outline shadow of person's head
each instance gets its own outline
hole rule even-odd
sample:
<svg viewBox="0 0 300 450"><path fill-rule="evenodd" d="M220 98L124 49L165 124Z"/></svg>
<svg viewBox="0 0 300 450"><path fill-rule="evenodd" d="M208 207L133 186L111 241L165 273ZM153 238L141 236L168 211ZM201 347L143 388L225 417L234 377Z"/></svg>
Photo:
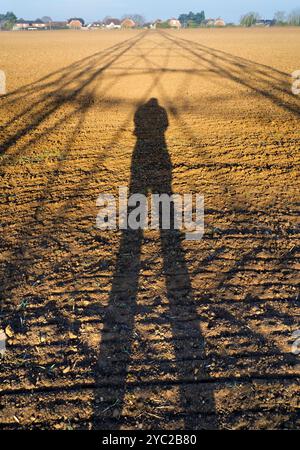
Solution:
<svg viewBox="0 0 300 450"><path fill-rule="evenodd" d="M136 135L138 139L145 140L156 141L164 138L165 131L167 130L169 124L168 121L168 116L166 110L161 106L160 106L157 98L151 98L149 101L137 108L134 119L135 126L135 130L134 134Z"/></svg>
<svg viewBox="0 0 300 450"><path fill-rule="evenodd" d="M169 125L167 112L159 103L156 98L152 98L137 108L134 118L136 140L136 144L132 155L131 168L131 173L130 192L139 193L144 193L150 191L158 193L167 193L171 192L172 171L172 165L166 142L165 133Z"/></svg>

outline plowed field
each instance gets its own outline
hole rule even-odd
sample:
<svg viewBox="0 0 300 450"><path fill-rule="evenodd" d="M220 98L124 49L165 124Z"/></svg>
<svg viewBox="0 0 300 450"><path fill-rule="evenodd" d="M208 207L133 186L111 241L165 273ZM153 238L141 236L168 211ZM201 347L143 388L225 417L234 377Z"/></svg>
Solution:
<svg viewBox="0 0 300 450"><path fill-rule="evenodd" d="M299 329L299 158L299 96L291 94L291 73L299 68L300 29L229 29L219 30L87 32L80 31L0 33L0 68L6 72L8 94L0 99L0 141L1 293L0 328L7 332L6 351L0 362L1 401L0 420L3 429L234 429L299 428L299 356L292 353L293 333ZM186 241L180 236L150 231L127 234L120 231L102 231L96 228L97 198L100 193L117 194L119 186L129 186L133 178L132 156L137 144L134 121L135 112L153 98L165 109L169 123L164 136L171 163L169 175L174 193L202 193L205 198L205 235L201 241ZM141 178L157 180L159 168L150 150L147 167Z"/></svg>

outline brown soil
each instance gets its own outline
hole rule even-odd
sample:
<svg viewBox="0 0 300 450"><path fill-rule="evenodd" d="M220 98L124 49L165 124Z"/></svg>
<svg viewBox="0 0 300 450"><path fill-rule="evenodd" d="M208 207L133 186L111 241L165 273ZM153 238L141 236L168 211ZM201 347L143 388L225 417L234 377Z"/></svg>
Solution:
<svg viewBox="0 0 300 450"><path fill-rule="evenodd" d="M227 30L162 31L3 33L0 51L1 69L6 71L9 94L0 99L1 245L2 295L0 328L7 330L7 350L1 362L1 421L3 429L63 429L120 428L124 429L227 428L234 429L299 428L299 357L291 353L292 333L299 329L299 232L296 209L299 204L299 98L291 93L291 73L299 68L300 29ZM117 193L118 186L129 184L131 159L136 143L133 119L136 109L155 96L170 118L165 138L172 163L172 190L177 193L199 192L205 195L206 233L202 242L161 239L156 231L145 231L140 259L140 242L134 239L120 245L121 232L97 230L95 226L96 200L100 193ZM157 175L157 167L153 163L153 180Z"/></svg>

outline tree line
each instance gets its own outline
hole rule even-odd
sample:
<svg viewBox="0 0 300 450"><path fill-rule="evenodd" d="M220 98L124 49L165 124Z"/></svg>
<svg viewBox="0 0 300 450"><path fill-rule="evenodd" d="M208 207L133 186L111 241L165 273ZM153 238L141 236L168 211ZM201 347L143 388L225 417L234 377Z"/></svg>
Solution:
<svg viewBox="0 0 300 450"><path fill-rule="evenodd" d="M300 26L300 9L295 9L288 14L284 11L278 11L275 13L272 21L273 25L284 26L288 25L293 26ZM240 25L250 27L254 25L259 21L261 17L260 17L259 13L255 12L249 12L241 17L240 21Z"/></svg>
<svg viewBox="0 0 300 450"><path fill-rule="evenodd" d="M17 16L12 12L8 12L5 14L0 14L0 29L8 30L12 29L15 24L17 20Z"/></svg>
<svg viewBox="0 0 300 450"><path fill-rule="evenodd" d="M284 11L277 11L274 15L272 22L273 25L284 26L288 25L293 26L300 26L300 7L288 13ZM205 12L203 10L200 12L192 12L180 14L178 19L183 27L196 27L203 26L206 22ZM0 14L0 29L7 30L11 30L14 26L17 20L17 16L12 12L7 12L4 14ZM259 13L255 12L249 12L241 17L240 22L240 26L250 27L256 24L260 19ZM138 26L142 26L145 22L144 17L138 14L129 14L124 17L133 19ZM160 27L169 27L168 22L162 22ZM52 18L45 17L42 19L49 19L44 22L50 22Z"/></svg>
<svg viewBox="0 0 300 450"><path fill-rule="evenodd" d="M183 26L186 27L191 27L200 26L205 20L205 12L203 11L195 13L191 12L190 12L187 14L181 14L178 18L178 19Z"/></svg>

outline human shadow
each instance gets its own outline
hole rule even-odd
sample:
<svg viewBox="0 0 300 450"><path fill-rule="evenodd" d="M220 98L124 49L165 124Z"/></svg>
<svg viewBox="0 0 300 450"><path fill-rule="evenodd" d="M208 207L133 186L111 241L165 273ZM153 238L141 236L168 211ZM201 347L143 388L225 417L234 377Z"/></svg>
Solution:
<svg viewBox="0 0 300 450"><path fill-rule="evenodd" d="M159 223L163 267L169 311L168 318L172 331L172 343L175 355L176 379L171 381L179 390L180 405L174 415L184 425L185 429L216 429L217 425L212 384L205 367L204 340L201 334L195 301L192 294L192 288L182 243L182 236L172 223L169 230L162 228L161 212ZM126 229L122 234L107 310L104 316L99 358L96 369L96 385L97 391L95 396L93 425L97 430L105 427L118 428L126 422L126 417L122 416L125 395L130 386L127 380L129 365L134 364L131 360L134 325L135 317L138 309L137 298L139 287L139 275L141 268L141 252L144 234L142 229L134 230ZM169 125L167 112L159 103L157 99L153 98L137 109L134 117L136 142L132 157L129 194L172 194L172 164L166 142L165 133ZM159 376L159 372L153 377L150 373L149 381L144 381L145 385L155 385L162 388L169 383ZM169 364L169 369L164 366L164 372L170 369L174 360L165 360L158 355L158 364ZM151 357L144 353L143 358L147 366L151 366ZM153 420L151 427L161 427L163 423ZM143 383L139 384L143 390Z"/></svg>

